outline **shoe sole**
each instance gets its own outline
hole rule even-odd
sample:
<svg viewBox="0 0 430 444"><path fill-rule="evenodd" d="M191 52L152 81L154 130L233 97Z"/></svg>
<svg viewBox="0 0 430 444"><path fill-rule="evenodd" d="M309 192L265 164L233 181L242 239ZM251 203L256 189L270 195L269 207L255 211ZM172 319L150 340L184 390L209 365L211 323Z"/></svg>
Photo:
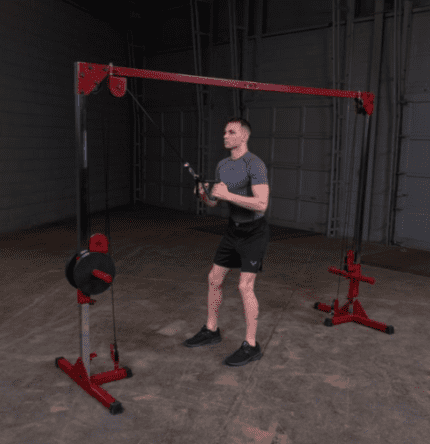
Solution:
<svg viewBox="0 0 430 444"><path fill-rule="evenodd" d="M183 342L186 347L193 348L207 345L211 345L216 344L222 341L222 338L220 337L216 338L214 338L206 341L202 343L196 344L188 344L187 342Z"/></svg>

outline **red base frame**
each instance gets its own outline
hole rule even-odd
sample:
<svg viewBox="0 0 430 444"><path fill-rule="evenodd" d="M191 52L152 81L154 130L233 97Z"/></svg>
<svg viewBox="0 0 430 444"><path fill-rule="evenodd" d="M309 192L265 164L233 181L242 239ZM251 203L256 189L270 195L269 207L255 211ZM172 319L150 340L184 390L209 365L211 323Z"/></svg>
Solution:
<svg viewBox="0 0 430 444"><path fill-rule="evenodd" d="M132 376L131 370L127 367L119 368L119 363L115 360L113 344L110 344L111 356L114 363L114 370L94 375L89 378L86 371L81 357L78 358L75 365L73 365L66 359L62 357L56 359L56 366L64 372L80 386L85 391L109 409L111 414L121 413L124 411L121 403L111 396L107 391L100 387L102 384L128 378ZM97 356L96 352L90 355L90 360Z"/></svg>
<svg viewBox="0 0 430 444"><path fill-rule="evenodd" d="M331 273L341 275L351 280L348 296L348 302L339 310L339 302L336 298L333 308L326 304L317 302L313 308L327 312L332 312L333 316L332 319L328 318L325 320L324 325L329 326L338 325L343 323L354 322L382 331L388 334L394 334L394 326L388 326L384 323L369 319L361 304L358 300L354 301L352 300L359 295L359 282L362 281L369 283L372 285L375 283L375 279L371 277L366 277L361 274L361 264L354 264L354 251L349 251L347 263L349 272L330 267L328 271ZM349 314L349 306L353 302L353 315Z"/></svg>

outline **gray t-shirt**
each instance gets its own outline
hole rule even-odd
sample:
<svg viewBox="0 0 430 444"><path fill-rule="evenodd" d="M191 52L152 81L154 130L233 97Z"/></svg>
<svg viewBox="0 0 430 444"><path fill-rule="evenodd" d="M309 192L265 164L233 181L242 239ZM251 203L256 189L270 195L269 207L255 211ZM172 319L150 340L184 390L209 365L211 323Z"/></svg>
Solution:
<svg viewBox="0 0 430 444"><path fill-rule="evenodd" d="M224 159L218 163L215 174L216 180L223 182L227 185L229 192L240 195L249 197L253 196L251 185L264 184L268 184L267 169L263 161L256 155L248 151L241 158L234 160L229 157ZM241 223L254 221L264 216L264 212L258 212L246 209L231 203L227 202L230 209L230 217L235 222Z"/></svg>

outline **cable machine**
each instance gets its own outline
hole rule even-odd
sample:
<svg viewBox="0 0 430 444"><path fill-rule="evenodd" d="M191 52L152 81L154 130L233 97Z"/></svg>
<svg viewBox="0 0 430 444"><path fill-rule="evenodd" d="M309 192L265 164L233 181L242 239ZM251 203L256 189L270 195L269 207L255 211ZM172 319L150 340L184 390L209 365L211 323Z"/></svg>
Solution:
<svg viewBox="0 0 430 444"><path fill-rule="evenodd" d="M132 370L126 367L120 368L117 345L114 312L114 343L110 347L114 370L90 376L90 361L98 355L90 353L89 336L89 305L94 305L95 301L89 297L111 288L113 309L113 283L115 276L115 265L109 253L109 229L108 207L106 199L107 230L108 235L96 234L89 238L88 154L86 116L87 96L99 88L102 82L106 79L109 90L117 98L122 97L128 92L139 107L159 130L163 137L176 153L180 159L184 168L189 172L195 182L197 189L200 182L210 200L209 190L203 184L217 182L205 179L202 174L198 175L168 140L162 131L134 96L127 88L127 77L142 78L234 88L253 91L266 91L348 98L355 99L356 114L366 116L365 129L365 149L362 151L354 237L354 247L343 259L343 270L330 267L328 271L350 280L348 300L340 309L338 299L333 300L331 306L316 302L313 308L331 313L332 317L325 320L324 325L331 326L349 322L355 322L390 334L394 334L394 327L369 319L359 301L354 299L359 295L359 282L374 284L376 279L361 274L360 255L362 238L369 146L370 124L374 106L374 94L367 92L346 91L282 85L188 75L105 65L80 62L76 62L74 66L77 164L77 251L66 264L66 276L70 284L77 289L77 301L80 306L80 320L81 324L80 347L81 355L74 366L63 357L56 358L55 365L64 372L88 393L108 408L111 414L123 413L122 404L99 386L105 383L132 377ZM82 250L82 240L89 240L89 250ZM349 314L349 307L353 303L353 313Z"/></svg>

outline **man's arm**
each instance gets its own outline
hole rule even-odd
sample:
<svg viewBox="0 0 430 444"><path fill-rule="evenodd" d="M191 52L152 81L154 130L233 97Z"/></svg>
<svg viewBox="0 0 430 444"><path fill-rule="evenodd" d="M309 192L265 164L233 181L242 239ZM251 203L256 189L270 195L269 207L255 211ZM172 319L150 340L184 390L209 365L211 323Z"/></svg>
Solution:
<svg viewBox="0 0 430 444"><path fill-rule="evenodd" d="M269 196L270 192L268 184L257 184L251 186L253 194L256 198L258 198L260 202L262 207L261 211L265 212L267 209L269 201Z"/></svg>
<svg viewBox="0 0 430 444"><path fill-rule="evenodd" d="M205 192L201 196L201 198L205 204L212 208L218 205L219 200L218 199L212 200L208 199L208 198Z"/></svg>
<svg viewBox="0 0 430 444"><path fill-rule="evenodd" d="M252 211L262 211L262 207L260 202L258 198L256 197L250 197L229 193L229 194L226 200L227 201L231 203Z"/></svg>
<svg viewBox="0 0 430 444"><path fill-rule="evenodd" d="M234 204L249 210L263 212L267 210L269 199L269 185L265 184L259 184L257 185L252 185L253 197L242 196L237 194L229 193L227 200L228 201Z"/></svg>
<svg viewBox="0 0 430 444"><path fill-rule="evenodd" d="M218 205L218 199L213 199L215 200L208 199L208 197L205 192L201 183L199 183L199 196L202 201L208 206L212 208ZM205 187L207 187L209 184L210 183L205 183ZM194 188L194 194L196 194L196 188Z"/></svg>

